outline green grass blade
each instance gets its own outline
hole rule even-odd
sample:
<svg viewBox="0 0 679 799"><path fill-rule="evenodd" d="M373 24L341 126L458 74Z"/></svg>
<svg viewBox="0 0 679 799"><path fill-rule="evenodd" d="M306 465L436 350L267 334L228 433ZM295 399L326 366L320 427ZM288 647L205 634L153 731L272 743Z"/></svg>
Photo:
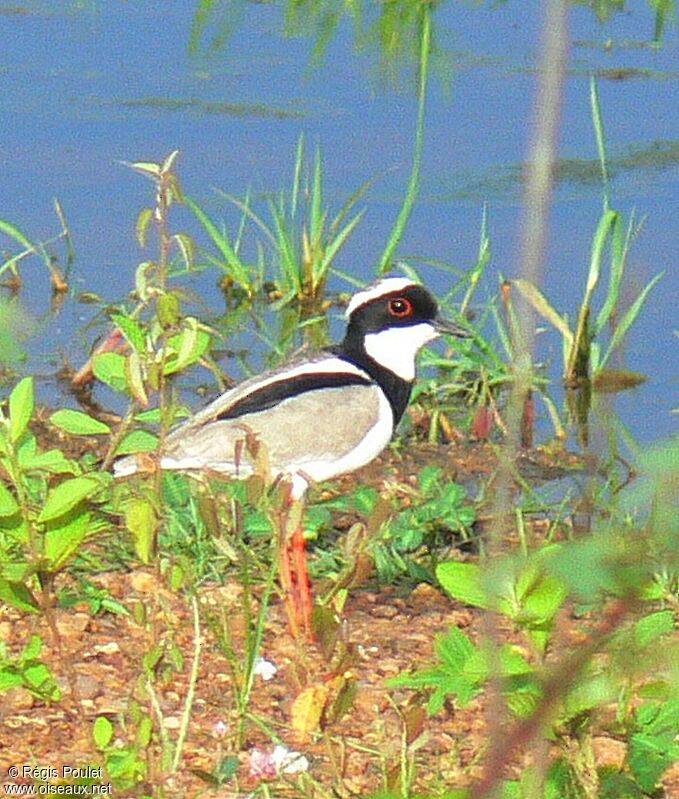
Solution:
<svg viewBox="0 0 679 799"><path fill-rule="evenodd" d="M68 273L76 257L75 250L63 207L59 200L55 197L54 202L54 207L62 227L62 236L64 239L66 247L66 273Z"/></svg>
<svg viewBox="0 0 679 799"><path fill-rule="evenodd" d="M274 247L276 247L277 243L276 237L269 226L251 208L249 204L249 194L244 202L239 198L220 189L215 189L216 193L233 204L241 210L244 217L248 217L258 226Z"/></svg>
<svg viewBox="0 0 679 799"><path fill-rule="evenodd" d="M496 305L493 305L492 312L498 336L507 360L513 360L515 353L510 338L506 323L500 312Z"/></svg>
<svg viewBox="0 0 679 799"><path fill-rule="evenodd" d="M236 252L240 252L247 222L250 202L250 190L248 187L243 203L243 207L236 234L233 247Z"/></svg>
<svg viewBox="0 0 679 799"><path fill-rule="evenodd" d="M377 175L363 182L349 197L344 203L335 217L330 224L328 232L330 236L334 236L335 233L339 228L352 209L358 202L378 180L383 175Z"/></svg>
<svg viewBox="0 0 679 799"><path fill-rule="evenodd" d="M319 282L323 279L325 271L324 266L325 245L323 240L324 236L325 224L327 217L327 211L320 214L320 219L317 221L315 235L311 237L308 243L309 247L311 282L314 289L319 286Z"/></svg>
<svg viewBox="0 0 679 799"><path fill-rule="evenodd" d="M330 270L333 274L339 276L351 286L358 290L365 288L367 282L359 278L354 275L336 267L332 267Z"/></svg>
<svg viewBox="0 0 679 799"><path fill-rule="evenodd" d="M657 274L646 286L625 314L616 328L606 351L600 362L599 368L603 368L612 354L620 344L626 334L638 316L649 293L656 284L664 275L664 271Z"/></svg>
<svg viewBox="0 0 679 799"><path fill-rule="evenodd" d="M325 251L324 256L320 264L320 276L325 277L332 261L340 249L364 216L365 208L358 213L353 218L332 240L327 247Z"/></svg>
<svg viewBox="0 0 679 799"><path fill-rule="evenodd" d="M321 239L326 216L323 211L323 184L322 163L320 150L317 146L315 153L314 166L314 172L310 205L310 237L313 250Z"/></svg>
<svg viewBox="0 0 679 799"><path fill-rule="evenodd" d="M578 314L578 319L574 337L568 358L565 377L570 380L577 376L575 371L582 371L583 358L589 357L593 335L590 321L592 316L591 309L591 302L600 278L602 261L609 235L619 215L615 210L605 210L601 217L593 238L588 277L583 299Z"/></svg>
<svg viewBox="0 0 679 799"><path fill-rule="evenodd" d="M583 297L581 309L589 309L592 297L600 278L601 272L601 265L609 234L619 216L618 212L611 210L606 210L601 217L593 239L588 277L585 292Z"/></svg>
<svg viewBox="0 0 679 799"><path fill-rule="evenodd" d="M304 134L301 133L298 140L296 154L290 205L291 214L291 218L295 219L297 211L304 160Z"/></svg>
<svg viewBox="0 0 679 799"><path fill-rule="evenodd" d="M13 256L0 265L0 275L9 270L13 271L16 264L24 257L34 253L41 255L48 267L51 266L50 258L42 246L34 244L20 229L13 224L5 220L0 219L0 231L15 241L23 247L24 251Z"/></svg>
<svg viewBox="0 0 679 799"><path fill-rule="evenodd" d="M573 341L573 334L568 325L567 321L562 317L537 286L531 282L521 278L512 281L513 284L536 311L556 328L570 347Z"/></svg>
<svg viewBox="0 0 679 799"><path fill-rule="evenodd" d="M224 260L222 267L237 283L247 290L251 290L251 284L250 273L247 267L242 261L230 243L226 234L222 232L208 215L197 203L186 196L185 202L204 228L210 238L221 254Z"/></svg>
<svg viewBox="0 0 679 799"><path fill-rule="evenodd" d="M378 274L383 276L390 268L394 253L401 240L419 190L421 164L424 140L425 111L428 81L431 47L431 11L429 6L423 4L421 11L420 55L419 66L418 108L412 169L405 197L385 249L379 262Z"/></svg>
<svg viewBox="0 0 679 799"><path fill-rule="evenodd" d="M597 85L593 76L590 80L590 101L598 154L602 176L604 209L606 212L610 206L610 195L609 178L607 164L607 154L605 136Z"/></svg>
<svg viewBox="0 0 679 799"><path fill-rule="evenodd" d="M484 205L483 211L478 253L476 262L469 275L469 283L460 307L460 314L464 315L469 306L478 286L482 276L491 259L491 244L487 226L487 206Z"/></svg>
<svg viewBox="0 0 679 799"><path fill-rule="evenodd" d="M31 250L35 250L35 246L25 234L21 230L11 223L5 220L0 219L0 232L4 233L8 236L13 239L26 249Z"/></svg>
<svg viewBox="0 0 679 799"><path fill-rule="evenodd" d="M592 331L594 337L600 334L608 322L618 303L622 279L632 233L634 216L632 215L626 234L623 238L622 218L618 216L614 222L611 235L611 263L608 290L605 301L596 318Z"/></svg>
<svg viewBox="0 0 679 799"><path fill-rule="evenodd" d="M302 279L300 263L295 242L294 235L287 226L284 210L284 199L281 195L279 208L271 199L270 204L271 215L274 221L274 229L276 240L276 248L278 253L283 279L288 287L292 287L296 293L302 292Z"/></svg>

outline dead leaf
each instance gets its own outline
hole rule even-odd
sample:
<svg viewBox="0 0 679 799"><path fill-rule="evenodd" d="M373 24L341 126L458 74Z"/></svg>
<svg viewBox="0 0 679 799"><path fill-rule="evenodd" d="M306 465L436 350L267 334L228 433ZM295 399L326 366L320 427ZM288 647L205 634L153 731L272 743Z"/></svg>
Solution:
<svg viewBox="0 0 679 799"><path fill-rule="evenodd" d="M320 729L320 722L329 694L329 689L327 685L321 683L317 683L309 686L302 691L293 702L291 710L291 721L293 729L300 734L304 739L312 733Z"/></svg>

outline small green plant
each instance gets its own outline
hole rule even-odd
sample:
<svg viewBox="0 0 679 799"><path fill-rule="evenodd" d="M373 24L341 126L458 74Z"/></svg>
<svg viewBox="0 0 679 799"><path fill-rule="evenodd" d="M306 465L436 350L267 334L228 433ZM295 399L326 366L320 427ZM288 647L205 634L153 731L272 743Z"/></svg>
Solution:
<svg viewBox="0 0 679 799"><path fill-rule="evenodd" d="M432 552L438 543L454 534L466 539L475 518L474 507L466 501L466 491L458 484L445 478L442 468L435 466L427 466L420 471L415 488L405 492L409 501L409 506L398 511L383 525L380 538L375 544L373 551L377 572L380 579L390 584L398 574L407 574L414 579L431 579L431 572L419 566L414 556L426 543Z"/></svg>
<svg viewBox="0 0 679 799"><path fill-rule="evenodd" d="M16 687L24 688L37 698L44 701L58 701L61 697L61 692L49 667L39 658L43 644L43 639L38 635L33 635L27 643L21 653L15 658L9 657L5 643L0 640L0 692L4 692Z"/></svg>
<svg viewBox="0 0 679 799"><path fill-rule="evenodd" d="M118 790L131 790L148 778L149 770L147 750L151 742L153 726L151 718L138 707L131 710L129 722L125 728L125 732L132 737L127 743L118 742L114 737L115 729L111 721L105 716L98 716L93 725L93 736L95 745L102 753L107 774Z"/></svg>
<svg viewBox="0 0 679 799"><path fill-rule="evenodd" d="M438 713L450 700L462 707L492 684L515 719L504 740L495 743L487 759L486 775L468 795L488 795L511 751L539 733L556 742L559 752L547 772L545 788L550 796L613 796L613 786L628 785L631 797L653 794L664 771L679 758L679 749L669 730L675 730L679 698L673 673L676 666L675 612L654 606L660 587L654 576L653 555L666 536L667 528L651 525L643 542L632 537L640 534L615 522L592 538L550 545L529 553L507 555L491 562L472 563L450 562L440 564L436 572L442 586L457 600L505 619L525 638L522 643L473 642L465 633L454 628L436 641L437 662L428 668L390 680L392 688L410 688L427 695L427 712ZM615 706L617 715L604 731L626 741L626 758L622 768L597 767L591 754L592 738L602 726L601 710ZM562 632L556 623L576 601L581 613L593 612L593 623L571 621L572 625L582 627L578 644L563 651ZM507 796L536 777L528 768L519 781L506 783Z"/></svg>
<svg viewBox="0 0 679 799"><path fill-rule="evenodd" d="M467 538L475 517L474 507L467 501L466 491L457 483L446 479L441 467L429 466L421 469L416 486L394 485L387 495L369 486L360 486L347 496L340 496L311 507L309 528L312 538L320 529L331 525L331 512L356 513L361 519L348 531L340 547L326 548L323 542L319 542L316 559L311 566L315 576L332 578L333 585L323 600L324 605L349 585L360 584L375 567L379 581L389 584L400 578L418 581L432 581L438 549L451 547L452 539Z"/></svg>
<svg viewBox="0 0 679 799"><path fill-rule="evenodd" d="M84 472L81 464L69 459L58 449L41 450L30 425L34 415L35 403L33 378L28 377L21 380L12 391L5 410L0 408L0 467L3 479L0 483L0 598L12 605L28 612L50 611L54 601L53 592L55 579L73 559L84 541L105 529L105 523L92 504L105 496L111 479L107 474Z"/></svg>

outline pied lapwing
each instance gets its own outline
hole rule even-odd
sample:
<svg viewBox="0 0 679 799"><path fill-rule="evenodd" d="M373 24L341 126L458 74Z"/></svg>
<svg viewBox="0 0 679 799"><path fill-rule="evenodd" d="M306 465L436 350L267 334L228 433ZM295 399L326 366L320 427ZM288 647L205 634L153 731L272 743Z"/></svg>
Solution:
<svg viewBox="0 0 679 799"><path fill-rule="evenodd" d="M169 433L158 458L162 469L220 472L240 479L252 475L252 468L243 455L245 437L254 435L266 448L272 477L286 476L291 484L291 500L301 500L310 482L326 480L353 471L369 463L387 446L408 404L415 377L415 361L418 350L444 332L465 338L469 335L464 329L440 316L437 301L425 287L407 278L386 278L355 294L346 309L347 327L343 341L318 353L303 355L245 381L221 395L184 424ZM291 625L295 631L300 620L307 633L311 630L311 597L305 559L302 528L293 533L290 550L287 543L281 546L282 580L293 593ZM127 456L113 464L117 477L132 474L140 468L135 456ZM295 564L294 574L290 572L290 554Z"/></svg>

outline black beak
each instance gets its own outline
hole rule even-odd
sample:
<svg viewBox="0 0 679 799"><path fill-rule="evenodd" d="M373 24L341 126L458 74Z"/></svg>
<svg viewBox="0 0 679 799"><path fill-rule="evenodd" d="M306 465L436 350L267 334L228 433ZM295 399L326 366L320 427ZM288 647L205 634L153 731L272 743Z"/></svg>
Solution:
<svg viewBox="0 0 679 799"><path fill-rule="evenodd" d="M453 321L437 315L433 321L433 325L438 332L455 336L461 338L472 338L472 333Z"/></svg>

